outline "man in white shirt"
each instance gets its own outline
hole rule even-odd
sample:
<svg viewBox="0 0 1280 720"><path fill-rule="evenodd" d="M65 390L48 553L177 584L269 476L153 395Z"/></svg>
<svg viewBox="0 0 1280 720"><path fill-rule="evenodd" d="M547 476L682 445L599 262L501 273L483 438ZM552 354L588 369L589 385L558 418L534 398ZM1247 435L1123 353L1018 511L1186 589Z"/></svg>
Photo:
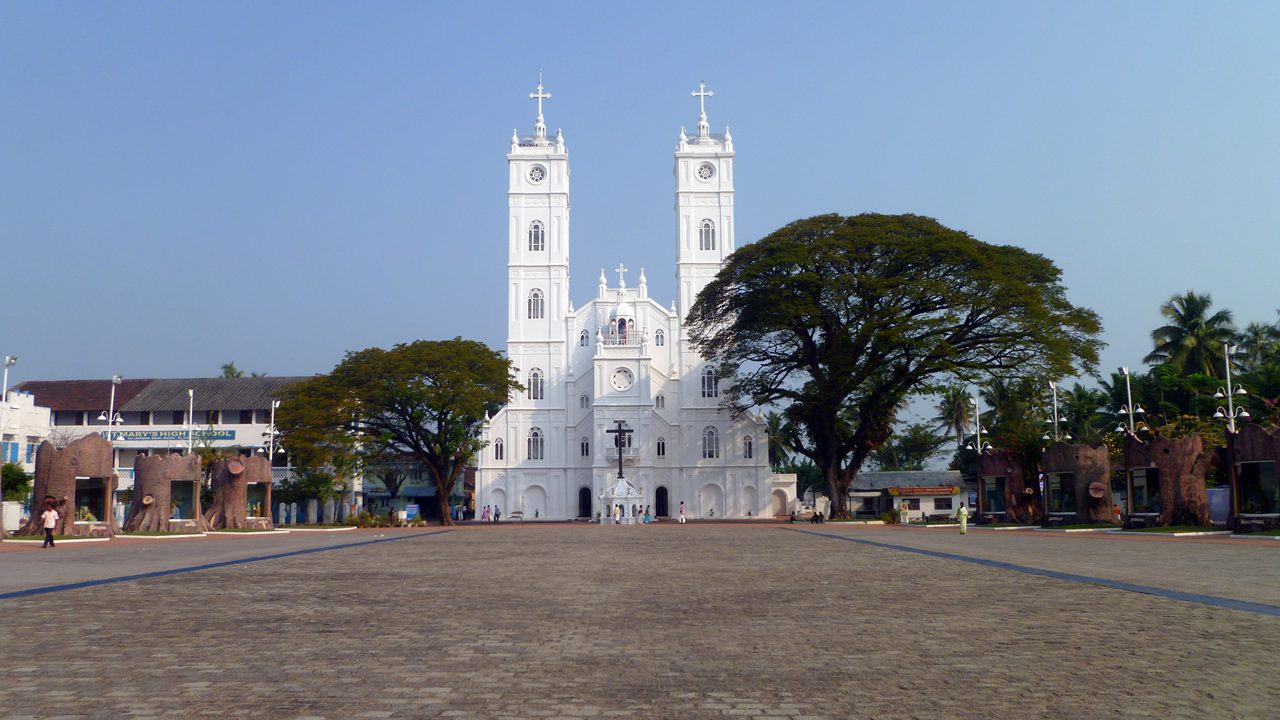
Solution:
<svg viewBox="0 0 1280 720"><path fill-rule="evenodd" d="M45 536L43 547L54 547L53 531L57 526L60 515L54 508L52 504L46 504L42 517Z"/></svg>

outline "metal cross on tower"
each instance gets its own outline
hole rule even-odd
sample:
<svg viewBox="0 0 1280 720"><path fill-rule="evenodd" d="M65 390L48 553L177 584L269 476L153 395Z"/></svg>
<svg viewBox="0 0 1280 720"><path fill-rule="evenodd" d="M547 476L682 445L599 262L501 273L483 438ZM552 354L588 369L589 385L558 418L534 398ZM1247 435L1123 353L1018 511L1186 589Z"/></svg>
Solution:
<svg viewBox="0 0 1280 720"><path fill-rule="evenodd" d="M698 98L700 103L700 115L705 116L705 98L714 96L714 92L706 89L704 81L699 83L699 90L691 93L691 96Z"/></svg>
<svg viewBox="0 0 1280 720"><path fill-rule="evenodd" d="M544 99L549 99L553 96L549 93L544 92L544 88L542 82L542 75L540 71L538 84L535 92L529 94L529 99L536 99L537 103L537 122L543 123L543 111L542 104Z"/></svg>
<svg viewBox="0 0 1280 720"><path fill-rule="evenodd" d="M633 433L634 431L626 427L626 423L621 420L616 420L616 429L606 431L607 434L615 435L614 443L617 450L618 460L618 479L624 478L623 467L623 451L626 435Z"/></svg>
<svg viewBox="0 0 1280 720"><path fill-rule="evenodd" d="M628 270L625 265L620 263L620 265L616 268L615 272L619 273L619 288L625 288L625 281L624 274Z"/></svg>

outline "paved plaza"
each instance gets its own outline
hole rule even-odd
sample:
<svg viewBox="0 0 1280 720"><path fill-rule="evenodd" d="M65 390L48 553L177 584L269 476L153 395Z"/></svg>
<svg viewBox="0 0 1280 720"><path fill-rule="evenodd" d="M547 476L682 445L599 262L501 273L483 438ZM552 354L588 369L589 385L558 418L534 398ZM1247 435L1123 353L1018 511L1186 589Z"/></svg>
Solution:
<svg viewBox="0 0 1280 720"><path fill-rule="evenodd" d="M1011 532L765 524L702 524L623 527L531 524L419 530L208 538L195 541L125 540L44 550L0 544L0 718L129 718L716 717L783 718L1274 718L1280 707L1280 541L1096 536ZM26 596L24 590L70 583L82 586Z"/></svg>

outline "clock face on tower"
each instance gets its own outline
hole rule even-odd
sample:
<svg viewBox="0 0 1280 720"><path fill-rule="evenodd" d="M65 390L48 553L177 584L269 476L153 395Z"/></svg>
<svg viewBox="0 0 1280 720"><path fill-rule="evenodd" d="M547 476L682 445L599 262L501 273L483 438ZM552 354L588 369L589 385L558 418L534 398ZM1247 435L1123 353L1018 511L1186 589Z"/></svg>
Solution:
<svg viewBox="0 0 1280 720"><path fill-rule="evenodd" d="M546 176L546 169L541 165L533 165L528 172L528 177L531 182L536 183L542 182Z"/></svg>
<svg viewBox="0 0 1280 720"><path fill-rule="evenodd" d="M623 368L616 369L611 377L611 384L616 390L623 391L628 389L633 385L634 377L630 370Z"/></svg>

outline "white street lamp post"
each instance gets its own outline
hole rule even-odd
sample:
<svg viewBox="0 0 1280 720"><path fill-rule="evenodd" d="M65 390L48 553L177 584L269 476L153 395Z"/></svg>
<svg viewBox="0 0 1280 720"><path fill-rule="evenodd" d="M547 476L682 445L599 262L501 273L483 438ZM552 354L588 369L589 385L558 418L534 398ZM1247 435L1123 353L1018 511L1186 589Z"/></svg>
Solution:
<svg viewBox="0 0 1280 720"><path fill-rule="evenodd" d="M274 455L276 451L276 447L275 442L277 433L275 421L275 413L280 404L280 400L272 400L270 415L270 423L268 435L269 440L268 455L269 462L274 462Z"/></svg>
<svg viewBox="0 0 1280 720"><path fill-rule="evenodd" d="M976 439L974 443L966 444L966 449L976 450L979 455L983 452L992 448L991 444L982 442L982 435L983 429L981 423L980 408L976 394L968 399L969 404L974 408L975 416Z"/></svg>
<svg viewBox="0 0 1280 720"><path fill-rule="evenodd" d="M1117 369L1125 376L1127 404L1119 409L1119 413L1127 415L1128 421L1128 432L1133 435L1136 430L1135 416L1144 414L1146 412L1139 406L1135 406L1132 397L1130 372L1127 367L1123 366ZM1122 432L1125 430L1124 426L1118 426L1115 431Z"/></svg>
<svg viewBox="0 0 1280 720"><path fill-rule="evenodd" d="M1235 395L1248 395L1243 386L1232 386L1230 354L1236 350L1237 346L1229 345L1224 345L1224 359L1226 374L1226 388L1219 387L1213 397L1218 399L1227 398L1227 408L1224 412L1223 407L1218 407L1213 417L1219 419L1226 418L1229 430L1233 434L1237 432L1236 419L1247 420L1250 416L1244 408L1236 409L1233 399Z"/></svg>
<svg viewBox="0 0 1280 720"><path fill-rule="evenodd" d="M187 454L190 455L193 450L194 416L193 414L194 408L194 390L189 387L188 392L189 399L188 420L187 426L188 432Z"/></svg>
<svg viewBox="0 0 1280 720"><path fill-rule="evenodd" d="M1052 392L1052 419L1046 420L1046 424L1052 424L1053 435L1052 439L1056 442L1064 439L1069 441L1073 439L1070 434L1063 434L1060 430L1060 425L1062 418L1059 412L1058 396L1056 382L1050 380L1048 384ZM1046 433L1041 440L1049 440L1050 436Z"/></svg>
<svg viewBox="0 0 1280 720"><path fill-rule="evenodd" d="M116 391L116 386L122 382L122 376L117 374L112 376L108 411L99 415L99 420L105 420L107 424L106 438L109 443L113 441L112 425L120 425L123 421L122 417L114 411L114 403ZM113 444L112 450L113 460L113 470L118 464L117 452Z"/></svg>

